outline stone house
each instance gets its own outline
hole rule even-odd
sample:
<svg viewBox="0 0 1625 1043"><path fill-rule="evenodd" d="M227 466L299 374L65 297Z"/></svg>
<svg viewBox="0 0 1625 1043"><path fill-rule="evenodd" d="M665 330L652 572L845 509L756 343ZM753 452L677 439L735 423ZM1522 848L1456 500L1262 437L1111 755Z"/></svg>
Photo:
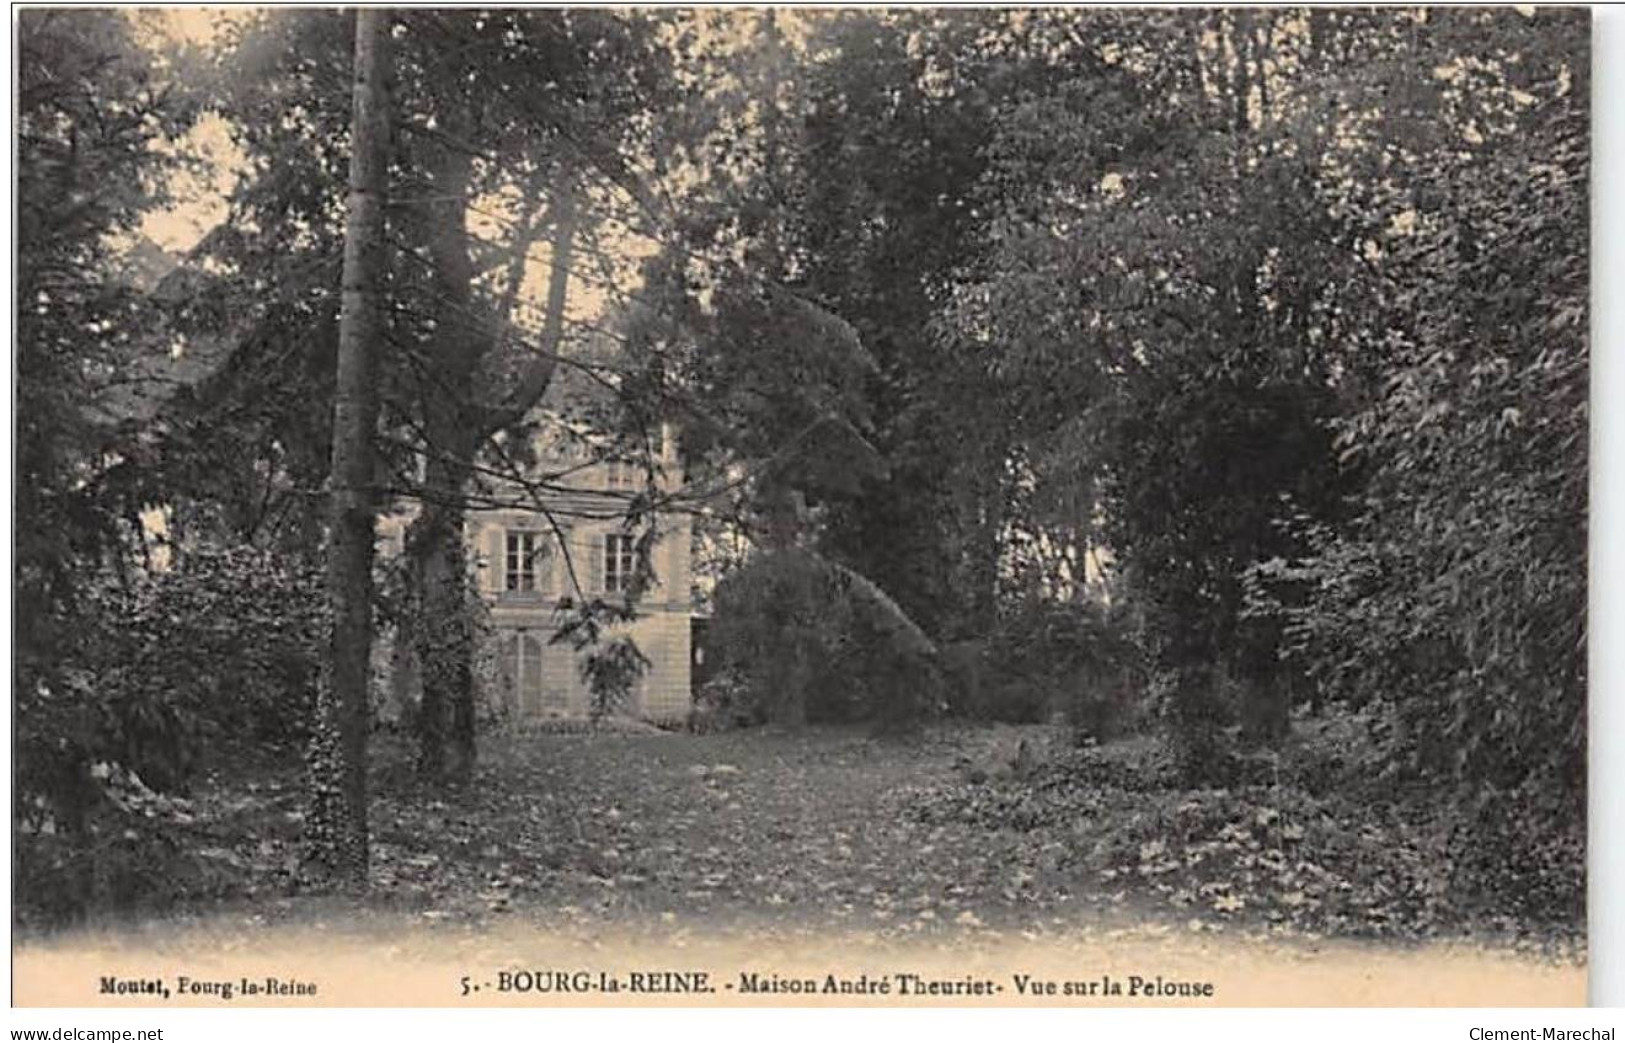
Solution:
<svg viewBox="0 0 1625 1043"><path fill-rule="evenodd" d="M466 535L473 582L487 610L484 647L480 650L484 711L519 727L552 719L586 718L592 705L582 667L589 652L551 641L565 617L560 602L623 598L633 574L638 533L625 530L623 517L632 496L676 489L683 480L672 430L662 427L650 461L605 460L586 438L539 446L536 473L553 475L540 510L515 506L467 512ZM651 664L620 713L660 723L684 720L692 704L691 518L684 512L657 512L650 561L655 582L637 599L635 619L611 632L628 634ZM395 648L386 700L399 708L415 700L415 664ZM390 516L379 522L383 553L400 553L409 516ZM497 500L524 501L516 488L498 491Z"/></svg>

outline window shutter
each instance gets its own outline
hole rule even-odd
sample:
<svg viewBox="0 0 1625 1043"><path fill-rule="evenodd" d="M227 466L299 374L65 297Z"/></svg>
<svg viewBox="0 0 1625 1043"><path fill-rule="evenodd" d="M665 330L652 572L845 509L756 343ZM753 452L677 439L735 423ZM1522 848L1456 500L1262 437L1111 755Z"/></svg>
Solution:
<svg viewBox="0 0 1625 1043"><path fill-rule="evenodd" d="M580 564L576 556L574 527L565 527L562 532L549 532L545 538L548 548L548 595L553 598L574 598L576 594L572 584L570 570L572 566L579 568Z"/></svg>
<svg viewBox="0 0 1625 1043"><path fill-rule="evenodd" d="M603 534L589 534L586 543L587 555L589 559L589 593L595 595L604 593L604 567L605 543Z"/></svg>
<svg viewBox="0 0 1625 1043"><path fill-rule="evenodd" d="M524 673L521 685L522 698L521 705L523 714L527 716L538 714L543 706L542 643L537 638L528 634L521 634L521 640L523 647L523 665Z"/></svg>
<svg viewBox="0 0 1625 1043"><path fill-rule="evenodd" d="M520 710L520 654L518 634L505 633L502 639L502 657L501 700L503 707L511 712L516 713Z"/></svg>
<svg viewBox="0 0 1625 1043"><path fill-rule="evenodd" d="M482 552L485 559L482 575L482 588L486 593L497 594L503 590L505 562L504 558L505 548L504 541L505 531L500 524L491 524L484 527Z"/></svg>

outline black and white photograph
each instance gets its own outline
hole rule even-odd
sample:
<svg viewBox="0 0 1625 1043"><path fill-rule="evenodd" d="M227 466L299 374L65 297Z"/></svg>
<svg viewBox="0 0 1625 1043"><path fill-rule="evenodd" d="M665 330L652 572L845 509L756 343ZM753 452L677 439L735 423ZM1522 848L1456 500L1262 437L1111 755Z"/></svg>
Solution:
<svg viewBox="0 0 1625 1043"><path fill-rule="evenodd" d="M11 1003L23 1007L1566 1007L1586 1004L1592 13L1580 7L18 7L12 16Z"/></svg>

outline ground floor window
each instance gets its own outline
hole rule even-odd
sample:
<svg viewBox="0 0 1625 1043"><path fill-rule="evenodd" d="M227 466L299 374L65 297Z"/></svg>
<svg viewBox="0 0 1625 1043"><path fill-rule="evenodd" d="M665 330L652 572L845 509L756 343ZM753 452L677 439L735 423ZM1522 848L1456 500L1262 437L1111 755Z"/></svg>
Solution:
<svg viewBox="0 0 1625 1043"><path fill-rule="evenodd" d="M517 631L508 635L504 641L504 670L510 691L511 709L519 716L533 715L539 712L543 702L542 667L543 644L536 635L526 631Z"/></svg>
<svg viewBox="0 0 1625 1043"><path fill-rule="evenodd" d="M506 632L501 643L504 679L508 692L507 698L510 711L519 718L566 712L570 709L568 692L556 684L550 685L544 681L544 661L551 655L571 655L568 649L548 645L549 633L543 629L514 629Z"/></svg>

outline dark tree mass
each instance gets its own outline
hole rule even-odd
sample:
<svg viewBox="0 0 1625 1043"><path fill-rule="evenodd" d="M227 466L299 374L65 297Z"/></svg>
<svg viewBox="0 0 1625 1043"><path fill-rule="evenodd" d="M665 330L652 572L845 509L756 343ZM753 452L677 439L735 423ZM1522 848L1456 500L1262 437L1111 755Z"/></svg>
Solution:
<svg viewBox="0 0 1625 1043"><path fill-rule="evenodd" d="M15 19L14 920L44 932L107 911L169 914L223 901L320 895L478 917L585 904L630 919L673 903L704 917L747 908L786 919L853 916L901 932L941 901L955 924L1093 922L1127 901L1139 917L1345 936L1486 937L1584 949L1590 17L1579 9L1170 9L23 9ZM859 869L835 810L865 817L881 845ZM815 777L827 804L783 804Z"/></svg>

